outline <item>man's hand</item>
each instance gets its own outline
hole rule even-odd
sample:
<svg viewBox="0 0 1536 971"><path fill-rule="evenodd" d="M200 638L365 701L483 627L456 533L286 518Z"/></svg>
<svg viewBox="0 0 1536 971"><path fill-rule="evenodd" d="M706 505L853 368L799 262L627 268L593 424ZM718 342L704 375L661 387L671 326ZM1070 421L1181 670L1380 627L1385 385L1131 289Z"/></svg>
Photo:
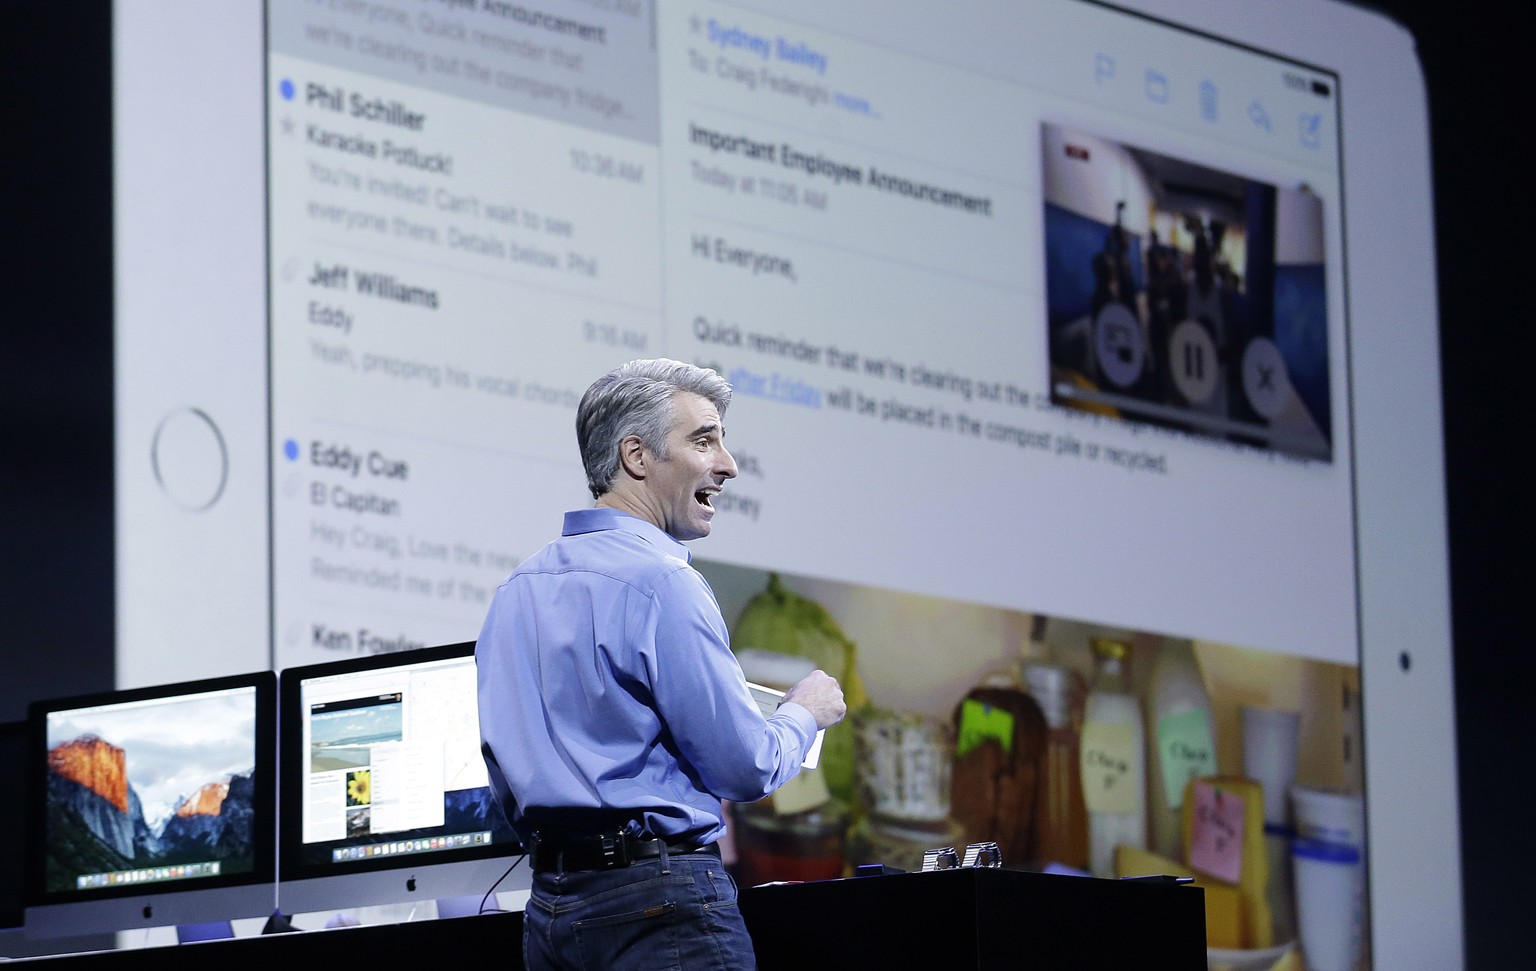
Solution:
<svg viewBox="0 0 1536 971"><path fill-rule="evenodd" d="M818 729L825 729L837 724L843 719L846 713L846 706L840 685L836 679L817 669L789 689L781 701L796 703L807 709L815 719Z"/></svg>

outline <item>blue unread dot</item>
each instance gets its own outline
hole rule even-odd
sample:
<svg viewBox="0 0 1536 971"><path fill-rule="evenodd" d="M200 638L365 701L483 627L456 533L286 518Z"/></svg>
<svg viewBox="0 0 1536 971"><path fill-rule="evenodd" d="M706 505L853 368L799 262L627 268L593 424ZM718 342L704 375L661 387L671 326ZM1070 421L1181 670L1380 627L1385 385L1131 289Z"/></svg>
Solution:
<svg viewBox="0 0 1536 971"><path fill-rule="evenodd" d="M299 456L299 447L296 441L290 438L284 442L283 451L286 458L291 461L296 460Z"/></svg>
<svg viewBox="0 0 1536 971"><path fill-rule="evenodd" d="M279 91L284 100L292 100L295 95L295 87L292 80L284 78L279 85Z"/></svg>

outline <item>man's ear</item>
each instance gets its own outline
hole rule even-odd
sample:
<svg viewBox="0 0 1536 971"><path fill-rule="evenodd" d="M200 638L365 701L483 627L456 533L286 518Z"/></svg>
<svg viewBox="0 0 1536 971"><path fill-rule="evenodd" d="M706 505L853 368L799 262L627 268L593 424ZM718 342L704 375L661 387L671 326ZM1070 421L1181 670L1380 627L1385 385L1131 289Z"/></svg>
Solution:
<svg viewBox="0 0 1536 971"><path fill-rule="evenodd" d="M651 453L638 435L630 435L621 440L619 447L620 462L623 469L632 479L645 480Z"/></svg>

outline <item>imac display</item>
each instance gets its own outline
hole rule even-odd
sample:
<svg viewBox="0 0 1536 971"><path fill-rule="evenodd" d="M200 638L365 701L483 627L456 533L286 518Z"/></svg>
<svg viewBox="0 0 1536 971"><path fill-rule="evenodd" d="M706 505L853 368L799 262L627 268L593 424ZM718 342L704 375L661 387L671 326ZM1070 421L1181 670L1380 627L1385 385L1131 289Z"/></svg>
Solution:
<svg viewBox="0 0 1536 971"><path fill-rule="evenodd" d="M274 906L275 675L263 673L33 704L31 709L28 775L30 811L25 925L29 936L62 936L263 916Z"/></svg>
<svg viewBox="0 0 1536 971"><path fill-rule="evenodd" d="M279 901L286 914L335 911L361 906L486 895L522 852L493 799L479 747L473 644L459 644L288 669L281 676L281 761L282 797ZM526 886L526 878L515 875L497 889L510 890Z"/></svg>
<svg viewBox="0 0 1536 971"><path fill-rule="evenodd" d="M0 777L21 780L21 784L9 786L0 797L0 826L11 832L25 832L26 812L24 794L28 786L26 779L26 751L27 729L26 722L0 722ZM8 841L0 853L0 933L23 927L25 858L22 845L17 841Z"/></svg>

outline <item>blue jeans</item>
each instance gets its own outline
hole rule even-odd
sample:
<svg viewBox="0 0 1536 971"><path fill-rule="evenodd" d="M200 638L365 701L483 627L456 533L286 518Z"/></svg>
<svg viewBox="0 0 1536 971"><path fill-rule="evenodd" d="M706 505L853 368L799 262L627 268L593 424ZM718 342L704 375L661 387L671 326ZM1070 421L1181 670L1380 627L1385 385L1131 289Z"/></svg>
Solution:
<svg viewBox="0 0 1536 971"><path fill-rule="evenodd" d="M696 969L754 971L756 964L752 944L737 906L737 886L716 857L704 854L670 854L665 863L660 858L622 868L594 871L543 872L534 874L532 892L524 912L523 956L526 968L592 971L692 971Z"/></svg>

